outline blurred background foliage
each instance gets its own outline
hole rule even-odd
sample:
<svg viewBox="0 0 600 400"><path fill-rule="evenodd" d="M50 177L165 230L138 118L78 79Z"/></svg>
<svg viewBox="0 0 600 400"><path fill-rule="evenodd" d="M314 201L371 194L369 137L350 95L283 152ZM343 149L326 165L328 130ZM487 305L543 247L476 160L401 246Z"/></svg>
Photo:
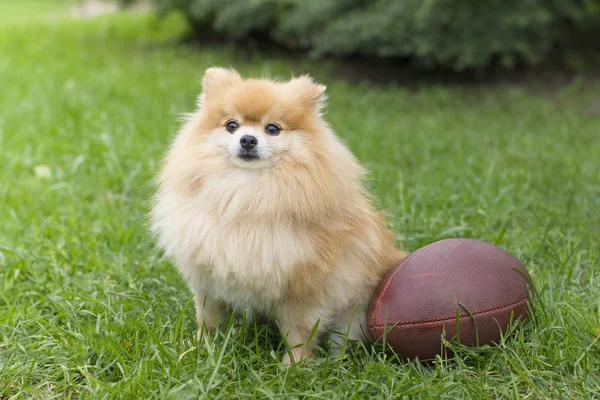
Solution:
<svg viewBox="0 0 600 400"><path fill-rule="evenodd" d="M522 65L530 66L546 63L560 63L570 67L580 67L600 52L600 0L326 0L149 0L163 16L174 10L184 13L198 40L209 37L243 42L249 39L272 44L294 51L302 51L317 59L324 56L399 59L412 62L418 66L448 69L459 71L498 66L510 69ZM136 0L121 0L125 3L132 3Z"/></svg>

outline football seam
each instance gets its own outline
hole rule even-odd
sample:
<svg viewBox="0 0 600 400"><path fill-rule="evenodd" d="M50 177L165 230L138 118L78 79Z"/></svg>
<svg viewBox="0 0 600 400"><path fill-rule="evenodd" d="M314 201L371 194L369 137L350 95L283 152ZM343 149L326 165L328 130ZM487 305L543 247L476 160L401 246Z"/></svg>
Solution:
<svg viewBox="0 0 600 400"><path fill-rule="evenodd" d="M425 246L414 252L410 255L401 260L400 265L396 269L392 277L388 281L382 290L376 303L375 304L374 311L378 311L383 300L383 298L389 287L396 279L399 273L405 266L408 262L430 246L435 245L436 241ZM378 326L375 322L377 312L373 312L371 320L371 326L375 327ZM378 325L381 326L386 326L384 325Z"/></svg>
<svg viewBox="0 0 600 400"><path fill-rule="evenodd" d="M456 320L455 316L451 317L440 317L432 319L424 320L419 320L399 321L391 323L381 324L372 324L372 328L392 327L407 326L440 322L451 321ZM459 319L468 318L466 317L476 316L488 313L492 311L496 311L505 308L513 307L527 301L529 299L526 297L511 303L498 306L486 309L471 313L471 315L465 314L459 316Z"/></svg>

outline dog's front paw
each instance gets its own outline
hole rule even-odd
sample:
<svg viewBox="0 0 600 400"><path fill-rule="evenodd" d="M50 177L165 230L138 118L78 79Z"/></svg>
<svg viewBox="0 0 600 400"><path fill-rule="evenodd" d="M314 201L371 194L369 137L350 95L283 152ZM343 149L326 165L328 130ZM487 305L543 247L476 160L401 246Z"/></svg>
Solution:
<svg viewBox="0 0 600 400"><path fill-rule="evenodd" d="M312 357L312 352L302 347L298 347L292 349L284 355L281 362L283 366L288 367L293 364L298 363L308 358Z"/></svg>

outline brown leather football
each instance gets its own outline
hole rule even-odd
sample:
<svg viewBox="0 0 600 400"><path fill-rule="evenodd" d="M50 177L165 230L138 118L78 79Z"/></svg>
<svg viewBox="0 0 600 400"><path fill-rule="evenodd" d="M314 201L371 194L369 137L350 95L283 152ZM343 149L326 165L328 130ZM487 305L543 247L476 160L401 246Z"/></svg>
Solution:
<svg viewBox="0 0 600 400"><path fill-rule="evenodd" d="M417 358L422 361L430 361L443 352L441 335L445 331L446 339L459 338L464 346L477 346L477 336L480 344L494 345L501 337L501 333L512 321L527 318L528 288L529 274L519 261L503 249L479 240L454 238L437 241L412 252L390 271L375 290L370 303L367 318L369 332L373 340L381 342L385 332L385 340L402 360ZM459 335L456 335L457 309L459 313Z"/></svg>

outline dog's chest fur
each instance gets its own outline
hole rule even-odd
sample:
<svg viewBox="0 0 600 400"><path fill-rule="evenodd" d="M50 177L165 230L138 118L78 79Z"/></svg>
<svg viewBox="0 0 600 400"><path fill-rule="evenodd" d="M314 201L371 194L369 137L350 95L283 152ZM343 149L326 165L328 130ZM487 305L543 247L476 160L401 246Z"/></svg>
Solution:
<svg viewBox="0 0 600 400"><path fill-rule="evenodd" d="M181 272L194 290L205 294L216 300L220 300L240 310L251 309L268 313L273 304L284 296L293 274L293 267L306 261L315 255L314 244L308 229L276 218L227 218L219 213L214 197L201 194L193 198L184 198L171 194L162 198L158 203L156 209L159 216L156 221L161 243L167 254L175 259Z"/></svg>

